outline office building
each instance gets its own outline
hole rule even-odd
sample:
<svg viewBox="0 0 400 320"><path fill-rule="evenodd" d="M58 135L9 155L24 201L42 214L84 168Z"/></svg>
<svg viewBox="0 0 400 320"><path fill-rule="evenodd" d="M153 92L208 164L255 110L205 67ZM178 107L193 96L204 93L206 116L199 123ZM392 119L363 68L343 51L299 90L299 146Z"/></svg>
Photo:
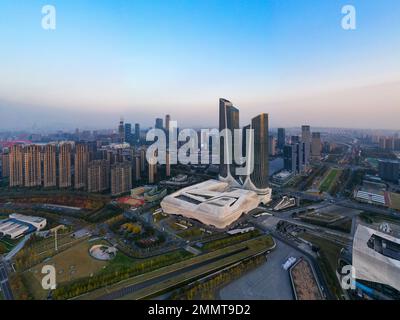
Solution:
<svg viewBox="0 0 400 320"><path fill-rule="evenodd" d="M59 144L58 166L58 184L60 188L68 188L72 186L71 171L71 161L72 147L71 143L66 142Z"/></svg>
<svg viewBox="0 0 400 320"><path fill-rule="evenodd" d="M306 146L305 148L306 143L302 142L298 136L291 136L291 144L285 145L283 151L284 165L284 169L293 173L304 173L307 167L304 162L306 158L305 153Z"/></svg>
<svg viewBox="0 0 400 320"><path fill-rule="evenodd" d="M234 163L234 147L235 143L234 138L234 130L239 129L239 110L233 106L233 105L230 101L221 98L219 102L219 130L221 133L226 130L223 138L223 142L220 143L220 179L231 183L235 183L236 177L236 167ZM229 143L229 131L231 136L231 143Z"/></svg>
<svg viewBox="0 0 400 320"><path fill-rule="evenodd" d="M268 123L268 114L262 114L252 119L251 127L254 131L254 142L250 141L250 146L252 146L254 150L249 149L247 156L247 161L251 161L250 157L253 157L254 167L253 171L250 175L245 181L244 186L251 190L264 189L268 188L269 168L269 156L268 158L269 151L268 144L269 140Z"/></svg>
<svg viewBox="0 0 400 320"><path fill-rule="evenodd" d="M163 119L161 118L157 118L155 124L155 128L158 129L163 129Z"/></svg>
<svg viewBox="0 0 400 320"><path fill-rule="evenodd" d="M278 128L278 132L277 145L278 149L282 150L286 143L286 137L285 128Z"/></svg>
<svg viewBox="0 0 400 320"><path fill-rule="evenodd" d="M135 130L134 135L135 141L136 143L140 142L140 125L141 124L137 123L135 125Z"/></svg>
<svg viewBox="0 0 400 320"><path fill-rule="evenodd" d="M156 173L157 169L157 164L151 164L149 161L148 166L148 183L150 184L154 184L155 182Z"/></svg>
<svg viewBox="0 0 400 320"><path fill-rule="evenodd" d="M276 154L276 149L277 143L276 143L277 141L274 136L270 135L269 137L269 141L268 150L270 156L275 156Z"/></svg>
<svg viewBox="0 0 400 320"><path fill-rule="evenodd" d="M296 173L296 164L297 154L296 150L297 150L296 146L293 144L289 144L291 145L285 145L283 149L284 169L287 171L294 173Z"/></svg>
<svg viewBox="0 0 400 320"><path fill-rule="evenodd" d="M124 137L125 142L130 143L130 144L134 142L132 131L132 125L129 123L125 123L124 131L125 139Z"/></svg>
<svg viewBox="0 0 400 320"><path fill-rule="evenodd" d="M319 132L313 132L312 135L311 154L312 159L315 160L320 160L321 158L322 146L321 137Z"/></svg>
<svg viewBox="0 0 400 320"><path fill-rule="evenodd" d="M141 168L140 159L140 155L136 155L134 159L134 179L136 182L141 180Z"/></svg>
<svg viewBox="0 0 400 320"><path fill-rule="evenodd" d="M118 128L118 139L119 143L123 143L125 140L125 133L124 120L121 118Z"/></svg>
<svg viewBox="0 0 400 320"><path fill-rule="evenodd" d="M44 147L43 158L43 184L45 188L48 187L56 187L57 183L57 177L56 156L56 149L57 149L56 145L52 144L49 144Z"/></svg>
<svg viewBox="0 0 400 320"><path fill-rule="evenodd" d="M165 118L165 127L166 131L169 131L170 128L170 124L171 118L169 114L167 114Z"/></svg>
<svg viewBox="0 0 400 320"><path fill-rule="evenodd" d="M166 176L167 178L171 176L171 166L170 162L171 158L169 151L166 151L166 166L165 164L166 170Z"/></svg>
<svg viewBox="0 0 400 320"><path fill-rule="evenodd" d="M146 156L146 150L143 148L141 148L140 151L140 164L141 172L145 172Z"/></svg>
<svg viewBox="0 0 400 320"><path fill-rule="evenodd" d="M301 142L303 143L304 152L303 153L303 157L302 161L306 169L309 164L311 152L311 141L312 141L311 137L311 133L310 126L308 125L303 125L302 128Z"/></svg>

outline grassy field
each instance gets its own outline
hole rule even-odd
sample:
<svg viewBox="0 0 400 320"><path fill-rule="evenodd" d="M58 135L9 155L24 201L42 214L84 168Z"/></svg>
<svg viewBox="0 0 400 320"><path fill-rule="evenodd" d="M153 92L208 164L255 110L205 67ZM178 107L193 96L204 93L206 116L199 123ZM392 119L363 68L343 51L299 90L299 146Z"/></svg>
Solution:
<svg viewBox="0 0 400 320"><path fill-rule="evenodd" d="M181 232L177 234L180 237L184 239L188 239L197 238L203 235L205 233L199 229L201 228L195 227L188 229Z"/></svg>
<svg viewBox="0 0 400 320"><path fill-rule="evenodd" d="M89 255L89 248L96 244L108 244L103 241L90 242L84 241L63 252L40 264L26 271L22 275L28 285L28 290L33 297L38 300L45 299L47 295L47 291L43 290L40 284L42 277L41 270L44 265L52 265L56 267L57 275L57 286L62 285L78 279L87 278L103 273L117 272L122 269L130 266L135 261L119 252L118 252L115 258L109 262L97 260L93 258Z"/></svg>
<svg viewBox="0 0 400 320"><path fill-rule="evenodd" d="M221 239L213 240L205 243L202 249L206 251L216 250L228 246L244 241L251 239L260 235L260 233L258 230L254 230L243 234L238 234L225 237Z"/></svg>
<svg viewBox="0 0 400 320"><path fill-rule="evenodd" d="M259 238L246 241L198 256L186 259L170 265L132 277L106 288L101 288L91 292L83 296L79 297L79 299L92 300L114 291L149 280L150 279L179 270L194 264L218 257L219 256L235 252L243 248L249 248L241 253L241 257L249 253L253 254L258 251L270 248L274 245L273 239L269 236L264 236ZM192 276L192 274L185 273L177 279L175 277L172 281L175 283ZM158 288L153 287L149 290L160 290L160 287L171 285L171 281L167 283L160 283ZM226 263L225 259L219 261L212 267L221 267L221 264ZM229 257L234 260L239 258L237 255ZM200 270L197 269L192 272L204 272L204 269ZM208 269L205 265L206 270L210 270L210 265L208 265ZM144 294L141 290L140 295Z"/></svg>
<svg viewBox="0 0 400 320"><path fill-rule="evenodd" d="M57 271L57 282L62 283L89 276L99 271L106 266L107 262L94 259L89 255L89 251L90 247L97 243L89 243L88 241L84 241L60 253L31 269L38 281L42 278L41 270L44 265L54 265Z"/></svg>
<svg viewBox="0 0 400 320"><path fill-rule="evenodd" d="M329 192L329 191L333 186L333 185L337 179L341 171L342 170L336 169L330 169L330 170L326 176L321 183L319 189L322 192Z"/></svg>
<svg viewBox="0 0 400 320"><path fill-rule="evenodd" d="M17 270L20 271L24 270L41 262L47 258L53 256L57 253L55 250L55 245L54 236L49 238L43 239L31 238L22 250L16 255L15 260ZM85 240L87 238L76 239L71 237L72 233L68 233L66 234L60 234L58 238L58 248L60 252L69 248Z"/></svg>

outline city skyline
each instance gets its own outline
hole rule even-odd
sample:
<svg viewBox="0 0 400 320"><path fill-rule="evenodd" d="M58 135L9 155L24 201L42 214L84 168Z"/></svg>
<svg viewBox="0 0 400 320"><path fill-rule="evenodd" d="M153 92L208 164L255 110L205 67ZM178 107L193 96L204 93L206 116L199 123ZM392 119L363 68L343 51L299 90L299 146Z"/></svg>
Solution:
<svg viewBox="0 0 400 320"><path fill-rule="evenodd" d="M341 26L343 1L335 0L327 2L305 1L206 1L155 1L149 4L145 1L103 1L94 5L89 1L52 1L57 11L57 28L53 31L46 31L40 28L42 1L32 1L21 8L6 0L0 6L0 15L8 18L7 23L0 22L0 37L7 45L0 54L0 67L3 75L0 80L0 127L4 130L16 130L36 128L46 130L82 128L87 129L111 128L116 119L121 116L133 123L140 123L145 127L153 126L155 118L168 114L185 126L218 126L217 119L212 116L218 97L227 97L242 109L242 120L247 123L254 114L269 113L271 127L292 127L307 123L314 127L326 127L396 129L400 102L400 63L397 57L400 3L393 1L353 1L357 14L357 30L345 31Z"/></svg>

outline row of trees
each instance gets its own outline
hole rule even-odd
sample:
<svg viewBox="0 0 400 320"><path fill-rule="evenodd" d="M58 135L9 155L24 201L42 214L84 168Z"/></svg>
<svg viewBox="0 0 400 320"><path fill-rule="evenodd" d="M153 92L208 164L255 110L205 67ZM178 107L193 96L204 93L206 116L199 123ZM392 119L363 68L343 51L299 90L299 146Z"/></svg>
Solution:
<svg viewBox="0 0 400 320"><path fill-rule="evenodd" d="M135 276L141 274L155 270L160 268L183 260L190 256L191 254L185 251L178 251L137 262L130 265L126 265L116 268L105 269L98 274L91 277L76 280L67 284L59 286L53 293L53 299L69 299L102 287L110 285Z"/></svg>
<svg viewBox="0 0 400 320"><path fill-rule="evenodd" d="M221 272L209 278L204 281L199 281L189 286L183 288L174 293L171 298L175 300L191 300L195 299L206 300L211 300L216 299L217 290L234 280L239 278L245 273L255 268L265 262L265 259L263 255L259 255L248 260L244 261L237 265L227 270Z"/></svg>
<svg viewBox="0 0 400 320"><path fill-rule="evenodd" d="M243 234L239 234L231 236L226 237L221 239L211 241L204 244L203 249L209 251L213 251L218 249L245 241L258 236L261 233L257 230L253 230Z"/></svg>

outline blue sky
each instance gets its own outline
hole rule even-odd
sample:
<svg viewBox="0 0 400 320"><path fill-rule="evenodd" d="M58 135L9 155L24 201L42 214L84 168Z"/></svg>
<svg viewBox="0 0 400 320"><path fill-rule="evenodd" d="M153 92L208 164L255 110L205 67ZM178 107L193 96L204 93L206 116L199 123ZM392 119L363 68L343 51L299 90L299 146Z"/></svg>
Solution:
<svg viewBox="0 0 400 320"><path fill-rule="evenodd" d="M366 113L357 126L394 128L393 111L400 107L396 94L400 80L400 2L396 0L118 0L48 0L44 1L0 0L0 115L0 128L28 127L35 123L40 126L74 126L111 127L122 115L128 121L152 125L155 117L170 113L176 119L187 126L216 124L218 97L225 97L233 101L240 109L243 124L258 112L269 112L272 125L294 126L303 123L327 126L350 126L353 122L349 118ZM57 30L45 32L41 27L41 7L48 3L57 8ZM357 12L357 30L347 32L341 28L341 7L347 4L355 5ZM377 121L378 110L388 116ZM339 114L350 110L354 110L354 114Z"/></svg>

